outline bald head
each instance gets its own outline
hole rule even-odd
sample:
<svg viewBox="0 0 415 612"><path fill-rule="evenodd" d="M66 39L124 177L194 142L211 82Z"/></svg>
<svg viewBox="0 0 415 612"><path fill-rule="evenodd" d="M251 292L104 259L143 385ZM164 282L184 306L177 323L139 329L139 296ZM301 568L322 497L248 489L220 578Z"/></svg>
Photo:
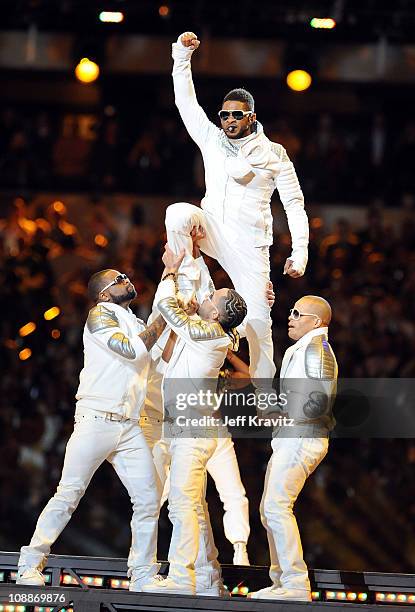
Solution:
<svg viewBox="0 0 415 612"><path fill-rule="evenodd" d="M319 296L307 295L298 300L297 305L300 311L308 312L309 313L314 314L320 318L322 322L320 326L328 326L330 323L332 315L331 307L329 303L323 298Z"/></svg>

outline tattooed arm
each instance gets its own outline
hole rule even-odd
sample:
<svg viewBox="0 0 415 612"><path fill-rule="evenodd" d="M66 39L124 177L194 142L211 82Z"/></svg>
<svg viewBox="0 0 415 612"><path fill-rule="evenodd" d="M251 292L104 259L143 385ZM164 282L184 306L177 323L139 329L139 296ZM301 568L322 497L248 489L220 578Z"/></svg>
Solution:
<svg viewBox="0 0 415 612"><path fill-rule="evenodd" d="M165 328L166 326L166 322L160 314L143 332L139 334L139 338L141 339L145 346L149 353Z"/></svg>

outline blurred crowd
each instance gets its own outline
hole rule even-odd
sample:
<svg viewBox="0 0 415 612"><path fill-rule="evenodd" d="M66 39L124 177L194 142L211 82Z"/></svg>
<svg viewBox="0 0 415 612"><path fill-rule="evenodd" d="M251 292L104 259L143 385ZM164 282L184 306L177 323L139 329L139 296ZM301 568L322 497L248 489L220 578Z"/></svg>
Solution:
<svg viewBox="0 0 415 612"><path fill-rule="evenodd" d="M145 200L129 206L107 207L98 199L89 201L79 222L66 203L45 198L34 203L20 197L3 199L0 217L0 305L4 315L0 334L0 353L2 368L0 403L0 490L1 550L15 550L29 541L37 516L57 486L65 447L73 425L74 397L82 364L82 331L89 306L85 287L90 274L108 266L129 274L139 292L133 308L139 317L146 319L161 272L161 256L165 237L143 223ZM343 377L413 377L415 373L415 324L411 307L415 300L415 214L410 205L402 210L400 226L391 227L384 222L383 208L369 207L365 226L357 230L348 219L338 219L334 228L327 228L322 217L310 218L311 235L309 263L305 277L295 280L282 275L283 264L290 251L290 236L277 231L271 253L272 278L277 295L273 312L276 368L288 343L286 329L288 310L299 296L309 293L321 294L332 303L334 315L329 335ZM333 440L330 454L307 486L297 505L307 559L311 567L413 572L415 557L413 474L415 463L415 446L413 440ZM100 469L73 519L54 548L54 553L124 556L128 555L130 502L117 477L111 477L109 465ZM263 440L235 441L243 479L249 497L253 533L248 547L253 563L267 563L266 538L257 514L263 484L257 473L264 471L269 455L269 444ZM222 510L217 496L211 488L208 499L222 562L231 561L232 548L224 539L221 520ZM164 512L161 519L160 556L167 556L169 524ZM228 283L227 277L214 261L207 260L218 288ZM240 353L247 360L246 345Z"/></svg>
<svg viewBox="0 0 415 612"><path fill-rule="evenodd" d="M201 157L195 145L190 145L190 140L174 108L161 111L156 106L143 109L139 106L135 114L107 105L100 114L54 110L50 112L22 109L3 108L0 113L0 182L3 188L126 191L143 194L157 192L181 197L200 196L203 191L203 171ZM259 116L269 138L284 145L295 164L308 201L327 202L337 201L365 203L369 197L382 197L388 205L399 206L402 200L415 194L415 178L412 161L415 153L415 121L409 116L383 113L339 115L324 113L297 115L277 115L274 109L265 107ZM211 117L216 118L216 109L212 108Z"/></svg>

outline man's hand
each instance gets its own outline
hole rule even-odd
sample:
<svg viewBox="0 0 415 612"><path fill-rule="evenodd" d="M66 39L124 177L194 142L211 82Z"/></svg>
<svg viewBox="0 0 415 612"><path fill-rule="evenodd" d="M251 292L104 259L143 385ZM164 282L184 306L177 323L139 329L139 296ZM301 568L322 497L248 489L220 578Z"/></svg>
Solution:
<svg viewBox="0 0 415 612"><path fill-rule="evenodd" d="M190 234L192 239L193 245L193 250L192 254L194 259L196 259L201 256L200 255L200 250L198 242L202 239L206 237L206 233L203 227L201 226L194 226L192 229L191 234Z"/></svg>
<svg viewBox="0 0 415 612"><path fill-rule="evenodd" d="M266 287L266 298L269 306L271 309L275 302L275 294L273 289L273 285L272 281L268 281Z"/></svg>
<svg viewBox="0 0 415 612"><path fill-rule="evenodd" d="M287 258L286 262L285 262L283 274L287 274L291 277L294 278L298 278L302 276L299 272L297 272L293 266L294 263L292 259L288 258Z"/></svg>
<svg viewBox="0 0 415 612"><path fill-rule="evenodd" d="M194 315L197 311L199 307L199 305L195 297L192 297L190 301L185 305L183 306L183 310L185 311L188 316L190 316Z"/></svg>
<svg viewBox="0 0 415 612"><path fill-rule="evenodd" d="M162 257L162 260L164 264L166 269L166 273L177 273L178 270L184 258L185 254L185 249L182 249L178 255L173 252L167 244L165 246L165 252Z"/></svg>
<svg viewBox="0 0 415 612"><path fill-rule="evenodd" d="M200 42L197 37L197 35L192 32L186 32L181 35L180 40L183 45L184 46L191 49L191 50L195 50L199 47L200 43Z"/></svg>

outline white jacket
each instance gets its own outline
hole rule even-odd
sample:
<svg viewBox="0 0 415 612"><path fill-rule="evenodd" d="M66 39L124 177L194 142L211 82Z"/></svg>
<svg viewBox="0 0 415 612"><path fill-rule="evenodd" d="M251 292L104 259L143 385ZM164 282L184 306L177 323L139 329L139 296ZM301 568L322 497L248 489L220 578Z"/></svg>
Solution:
<svg viewBox="0 0 415 612"><path fill-rule="evenodd" d="M225 224L231 240L237 241L242 239L256 246L272 245L273 239L272 217L270 203L273 192L277 188L286 213L292 240L292 258L296 269L303 275L307 262L307 253L309 234L307 214L304 209L304 200L294 167L282 145L270 141L265 135L259 121L257 131L242 139L229 139L223 131L210 121L198 103L192 79L190 62L193 51L183 46L179 39L173 46L172 55L174 60L173 77L176 104L189 134L201 150L205 168L206 193L201 205L205 212L213 215Z"/></svg>
<svg viewBox="0 0 415 612"><path fill-rule="evenodd" d="M76 396L78 406L115 413L130 418L138 419L146 395L147 379L150 362L150 354L138 335L146 329L144 322L138 319L131 310L109 302L101 302L90 310L84 329L83 337L84 347L84 367L80 374L80 382Z"/></svg>
<svg viewBox="0 0 415 612"><path fill-rule="evenodd" d="M157 292L157 307L170 329L174 331L178 336L169 362L164 364L163 385L163 397L164 415L172 417L182 414L188 417L194 416L213 415L216 405L207 401L207 394L212 394L216 392L219 373L226 357L228 348L232 348L232 341L218 322L208 322L201 319L197 316L189 317L179 305L176 296L176 289L174 281L170 279L160 282ZM177 400L180 396L187 406L182 413L177 407ZM191 403L187 401L190 395L199 397L202 392L204 400Z"/></svg>
<svg viewBox="0 0 415 612"><path fill-rule="evenodd" d="M283 358L280 375L280 392L287 394L288 404L282 410L287 412L289 417L295 420L295 426L292 430L288 428L280 428L277 435L283 435L303 437L326 437L335 424L332 409L336 394L338 370L336 359L333 351L328 341L328 327L321 327L307 333L286 351Z"/></svg>

